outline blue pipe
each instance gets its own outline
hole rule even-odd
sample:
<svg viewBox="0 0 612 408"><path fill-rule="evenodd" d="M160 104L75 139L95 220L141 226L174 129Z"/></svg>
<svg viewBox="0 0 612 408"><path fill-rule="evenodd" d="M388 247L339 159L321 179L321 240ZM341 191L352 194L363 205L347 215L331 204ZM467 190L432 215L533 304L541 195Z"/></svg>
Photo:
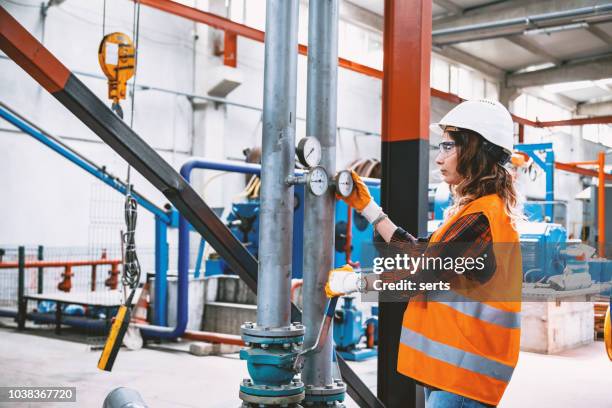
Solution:
<svg viewBox="0 0 612 408"><path fill-rule="evenodd" d="M178 248L178 272L177 305L177 322L175 328L170 328L155 326L141 327L143 335L151 337L172 338L180 337L185 332L188 321L188 297L189 275L189 238L190 226L186 219L181 215L179 215ZM260 165L243 163L238 163L200 159L192 159L183 164L180 171L181 176L188 182L190 182L190 176L193 169L197 168L251 174L260 174Z"/></svg>
<svg viewBox="0 0 612 408"><path fill-rule="evenodd" d="M108 321L98 320L88 320L81 318L80 319L68 316L62 316L62 323L71 326L86 329L102 330L110 327ZM55 314L27 313L27 319L38 322L45 323L55 323L56 321ZM18 313L14 310L0 309L0 317L11 317L16 318Z"/></svg>
<svg viewBox="0 0 612 408"><path fill-rule="evenodd" d="M554 201L554 165L555 157L552 143L536 143L532 144L515 144L515 149L526 153L533 159L536 164L544 170L546 178L545 193L545 200L550 203L545 204L545 214L552 222L554 215L554 209L552 201ZM536 151L545 152L545 158L543 161L536 153Z"/></svg>
<svg viewBox="0 0 612 408"><path fill-rule="evenodd" d="M189 273L189 238L190 226L186 219L181 215L179 215L178 250L178 291L177 326L174 331L175 337L182 335L186 326L188 318L188 295ZM203 169L248 174L253 174L260 175L261 171L261 164L241 163L226 161L219 161L200 158L194 158L184 163L180 170L180 174L189 184L191 173L194 169ZM376 186L380 185L380 179L364 178L364 182L371 186ZM305 171L296 169L295 175L303 175ZM182 328L182 332L178 333L178 328ZM164 337L170 337L170 335L166 336L164 333Z"/></svg>
<svg viewBox="0 0 612 408"><path fill-rule="evenodd" d="M28 134L54 151L97 178L109 186L123 194L126 194L126 186L122 183L118 182L114 177L108 174L101 169L89 163L71 151L62 146L44 134L17 117L4 108L0 107L0 116L24 132ZM140 195L132 191L132 194L139 204L161 219L167 224L171 224L171 216L165 211L161 209Z"/></svg>

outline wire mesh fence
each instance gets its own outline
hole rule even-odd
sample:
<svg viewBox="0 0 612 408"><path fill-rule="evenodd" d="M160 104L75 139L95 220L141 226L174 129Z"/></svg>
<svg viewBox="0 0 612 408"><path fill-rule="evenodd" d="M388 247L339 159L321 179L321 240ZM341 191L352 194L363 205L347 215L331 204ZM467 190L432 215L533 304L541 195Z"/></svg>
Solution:
<svg viewBox="0 0 612 408"><path fill-rule="evenodd" d="M24 246L24 283L23 294L27 296L36 294L49 295L64 293L69 294L95 292L99 292L98 300L106 292L121 289L121 250L119 246L111 247L58 247ZM5 253L0 260L0 308L17 309L19 293L19 264L18 247L0 245L0 249ZM139 248L139 255L142 259L144 265L154 265L154 249L150 247Z"/></svg>

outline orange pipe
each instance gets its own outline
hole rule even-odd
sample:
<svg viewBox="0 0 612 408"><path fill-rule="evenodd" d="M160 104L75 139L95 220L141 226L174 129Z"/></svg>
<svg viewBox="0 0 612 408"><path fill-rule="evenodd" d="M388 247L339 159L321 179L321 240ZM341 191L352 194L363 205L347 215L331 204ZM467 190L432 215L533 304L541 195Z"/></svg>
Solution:
<svg viewBox="0 0 612 408"><path fill-rule="evenodd" d="M605 219L605 182L606 178L605 171L605 152L600 150L598 157L599 171L598 184L598 232L599 254L601 258L605 258L605 246L606 242L605 231L606 226Z"/></svg>
<svg viewBox="0 0 612 408"><path fill-rule="evenodd" d="M245 344L241 337L237 335L226 334L210 332L202 331L191 331L187 330L181 337L193 340L205 341L207 342L221 344L228 344L232 345L245 346Z"/></svg>
<svg viewBox="0 0 612 408"><path fill-rule="evenodd" d="M237 35L234 33L229 31L225 31L224 38L224 65L235 68L237 65Z"/></svg>
<svg viewBox="0 0 612 408"><path fill-rule="evenodd" d="M595 165L595 166L599 165L599 160L595 160L593 161L589 161L575 162L571 162L565 164L576 166L583 165Z"/></svg>
<svg viewBox="0 0 612 408"><path fill-rule="evenodd" d="M603 116L599 116L584 118L578 118L563 120L554 121L536 122L538 125L538 127L545 127L568 126L575 126L591 124L607 124L612 123L612 115L607 115Z"/></svg>
<svg viewBox="0 0 612 408"><path fill-rule="evenodd" d="M52 267L75 267L82 266L105 265L117 265L121 264L122 260L113 260L99 259L101 260L79 261L35 261L25 262L25 268ZM0 263L0 269L7 269L18 268L18 262L6 262L4 263Z"/></svg>
<svg viewBox="0 0 612 408"><path fill-rule="evenodd" d="M555 162L555 168L561 170L571 172L588 176L593 177L599 177L599 172L592 170L583 168L565 163ZM612 174L604 174L604 178L609 181L612 181Z"/></svg>

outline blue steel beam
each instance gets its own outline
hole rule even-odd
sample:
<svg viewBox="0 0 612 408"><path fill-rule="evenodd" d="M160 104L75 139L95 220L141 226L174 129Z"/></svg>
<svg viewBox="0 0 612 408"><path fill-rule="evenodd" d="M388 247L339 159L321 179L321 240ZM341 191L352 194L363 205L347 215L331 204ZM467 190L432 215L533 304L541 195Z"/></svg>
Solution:
<svg viewBox="0 0 612 408"><path fill-rule="evenodd" d="M545 200L550 203L545 204L545 214L550 220L552 223L554 214L554 208L552 203L554 200L554 178L555 158L552 143L536 143L532 144L515 144L514 149L528 154L534 161L534 162L544 170L546 178L545 189ZM544 160L535 152L543 152L545 156Z"/></svg>

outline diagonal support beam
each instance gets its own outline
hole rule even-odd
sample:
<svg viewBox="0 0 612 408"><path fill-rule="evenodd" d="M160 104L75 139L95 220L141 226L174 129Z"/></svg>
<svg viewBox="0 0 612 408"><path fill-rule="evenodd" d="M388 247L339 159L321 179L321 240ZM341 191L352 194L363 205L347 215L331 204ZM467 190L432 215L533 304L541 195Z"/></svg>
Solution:
<svg viewBox="0 0 612 408"><path fill-rule="evenodd" d="M463 10L462 8L452 1L450 0L434 0L433 2L437 5L443 8L448 11L449 15L453 15L460 14Z"/></svg>
<svg viewBox="0 0 612 408"><path fill-rule="evenodd" d="M594 25L590 25L587 29L587 31L605 43L609 45L612 45L612 36L600 28Z"/></svg>
<svg viewBox="0 0 612 408"><path fill-rule="evenodd" d="M168 198L168 199L192 225L196 231L202 235L250 288L256 292L257 282L258 262L217 216L188 183L152 148L119 118L111 110L49 51L38 41L0 5L0 49L4 52L79 119ZM382 404L339 355L337 356L343 378L346 382L349 395L362 407L385 408ZM292 304L292 321L301 320L301 311Z"/></svg>
<svg viewBox="0 0 612 408"><path fill-rule="evenodd" d="M543 48L536 44L531 40L522 35L517 35L506 38L507 40L524 49L535 55L544 57L548 61L553 63L558 66L561 62L561 61L548 52Z"/></svg>
<svg viewBox="0 0 612 408"><path fill-rule="evenodd" d="M572 62L568 62L560 66L527 72L508 75L505 86L521 88L545 85L555 83L568 82L586 80L596 80L605 78L609 78L612 71L612 54L607 54L600 57L596 57Z"/></svg>

